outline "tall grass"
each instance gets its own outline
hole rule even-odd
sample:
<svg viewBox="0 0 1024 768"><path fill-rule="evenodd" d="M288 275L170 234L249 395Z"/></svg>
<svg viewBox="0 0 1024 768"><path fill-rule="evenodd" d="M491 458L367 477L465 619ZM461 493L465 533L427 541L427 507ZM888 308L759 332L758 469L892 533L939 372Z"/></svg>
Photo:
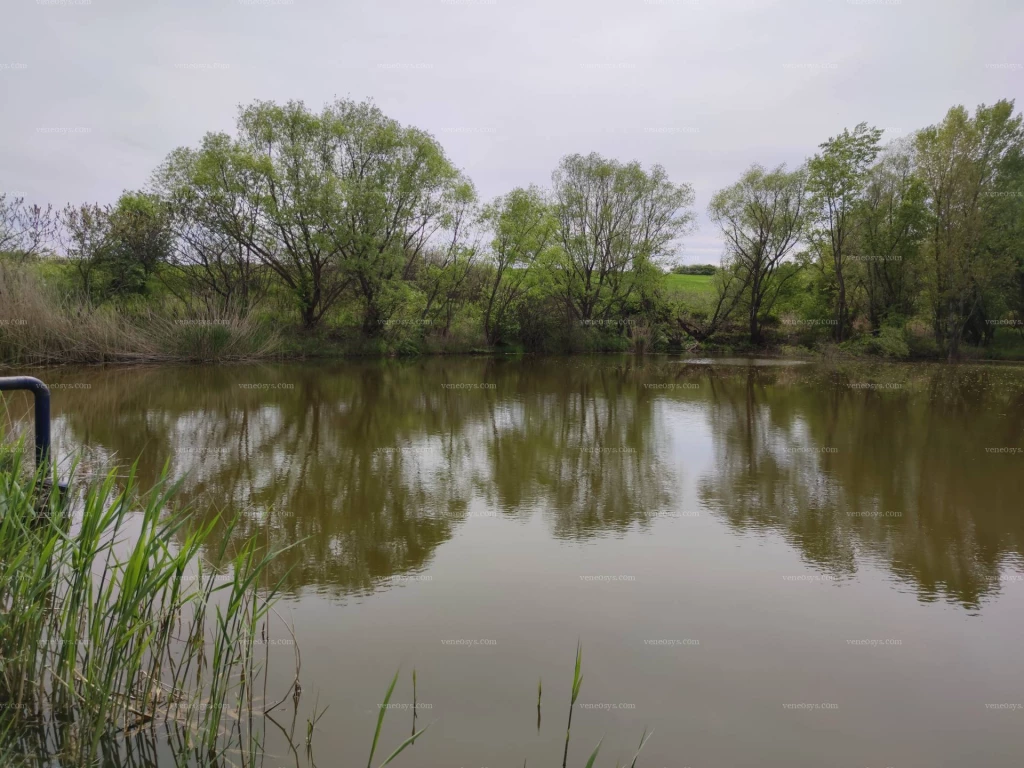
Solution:
<svg viewBox="0 0 1024 768"><path fill-rule="evenodd" d="M217 519L194 526L188 511L174 507L174 488L164 477L151 492L140 494L133 467L122 484L113 472L68 500L48 491L43 477L27 470L23 443L8 448L0 441L0 764L77 766L101 764L156 765L157 743L165 743L178 764L255 766L263 749L253 716L267 711L265 666L254 649L259 634L267 645L268 620L280 583L262 586L272 554L259 552L252 540L243 545L223 572L204 566L204 555L224 563L232 522L217 551L208 551ZM577 646L562 764L567 767L572 717L582 686L582 646ZM381 703L366 766L373 768L385 716L398 679L397 671ZM414 730L377 767L387 767L429 729L415 727L416 674L413 670ZM306 729L307 758L311 765L313 731L327 710L315 704ZM601 746L599 741L585 765L593 768ZM631 768L650 736L644 731ZM538 726L543 688L539 679L537 690Z"/></svg>
<svg viewBox="0 0 1024 768"><path fill-rule="evenodd" d="M248 315L184 310L175 306L150 307L135 314L109 305L95 306L77 294L46 283L29 268L0 262L0 361L15 363L73 363L149 361L252 359L274 355L280 345L277 334Z"/></svg>
<svg viewBox="0 0 1024 768"><path fill-rule="evenodd" d="M56 493L41 496L43 478L26 471L22 445L0 449L0 742L22 754L36 749L59 757L61 765L91 765L127 735L160 723L206 766L230 751L245 757L252 734L244 730L245 716L254 710L257 679L264 670L253 649L258 630L266 621L277 586L256 589L270 559L250 542L241 548L224 576L203 565L202 553L217 520L193 528L187 511L174 509L171 486L163 479L151 493L139 495L133 470L120 488L113 473L64 504ZM223 545L214 555L220 562L225 554Z"/></svg>

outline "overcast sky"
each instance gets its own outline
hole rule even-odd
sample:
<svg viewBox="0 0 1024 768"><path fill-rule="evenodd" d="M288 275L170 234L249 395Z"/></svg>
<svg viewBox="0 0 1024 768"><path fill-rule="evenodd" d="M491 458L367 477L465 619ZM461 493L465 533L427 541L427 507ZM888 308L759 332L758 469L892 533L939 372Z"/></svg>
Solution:
<svg viewBox="0 0 1024 768"><path fill-rule="evenodd" d="M798 165L824 139L863 120L882 128L888 140L939 120L952 104L975 105L1012 97L1024 108L1024 0L335 0L0 0L0 190L40 202L112 202L123 189L145 186L154 167L177 145L195 145L206 131L232 131L239 104L258 99L302 99L314 110L336 97L372 98L387 115L432 132L487 199L518 185L549 184L551 170L565 153L596 151L619 159L664 164L672 179L695 186L700 229L685 240L681 257L686 262L718 261L719 241L703 212L711 195L753 163Z"/></svg>

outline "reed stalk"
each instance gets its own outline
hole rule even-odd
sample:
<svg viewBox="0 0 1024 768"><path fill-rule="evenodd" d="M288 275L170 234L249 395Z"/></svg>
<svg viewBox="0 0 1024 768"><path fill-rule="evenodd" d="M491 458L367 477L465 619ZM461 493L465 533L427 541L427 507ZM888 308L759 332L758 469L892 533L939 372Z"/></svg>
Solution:
<svg viewBox="0 0 1024 768"><path fill-rule="evenodd" d="M40 506L43 477L26 469L23 444L12 447L0 446L0 741L0 749L37 731L44 742L60 745L62 765L92 765L115 742L124 744L127 735L160 723L182 733L185 746L205 755L204 764L230 750L241 751L243 764L248 747L241 723L243 713L252 707L252 685L262 668L253 650L258 623L265 618L280 584L258 591L256 586L271 558L250 539L232 559L225 556L233 522L214 519L198 525L187 509L175 507L173 486L164 475L151 492L139 493L134 466L123 483L113 472L64 501L55 492ZM213 528L227 524L219 549L211 546ZM223 575L204 565L203 556L228 565Z"/></svg>

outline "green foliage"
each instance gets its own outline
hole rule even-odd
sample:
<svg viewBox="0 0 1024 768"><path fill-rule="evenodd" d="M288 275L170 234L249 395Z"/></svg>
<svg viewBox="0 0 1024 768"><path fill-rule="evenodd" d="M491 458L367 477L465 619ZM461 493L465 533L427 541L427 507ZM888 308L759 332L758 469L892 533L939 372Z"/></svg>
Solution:
<svg viewBox="0 0 1024 768"><path fill-rule="evenodd" d="M716 193L709 205L709 215L719 227L726 242L727 258L726 270L735 278L736 285L731 289L745 306L751 341L756 344L762 342L762 327L769 318L781 292L796 270L787 266L787 259L792 256L802 234L805 222L805 191L807 176L803 169L788 173L783 165L769 171L755 164L734 185Z"/></svg>
<svg viewBox="0 0 1024 768"><path fill-rule="evenodd" d="M169 257L172 245L169 210L157 195L141 192L125 192L114 206L103 207L96 205L67 206L58 216L65 253L76 269L79 287L88 301L101 302L109 300L122 304L129 303L135 298L149 295L152 280Z"/></svg>
<svg viewBox="0 0 1024 768"><path fill-rule="evenodd" d="M872 328L878 329L883 322L913 315L922 289L924 268L920 254L920 243L925 235L927 216L924 185L916 173L911 148L904 144L897 144L887 150L868 174L863 195L856 206L859 231L857 260L852 274L864 289L867 318Z"/></svg>
<svg viewBox="0 0 1024 768"><path fill-rule="evenodd" d="M557 232L557 223L552 208L539 189L532 187L526 189L518 188L494 201L483 210L482 219L492 235L490 246L490 270L487 276L484 317L484 331L489 344L500 343L516 334L515 313L525 294L536 285L534 265L541 260L551 247Z"/></svg>
<svg viewBox="0 0 1024 768"><path fill-rule="evenodd" d="M593 153L587 156L571 155L563 159L553 175L554 203L561 253L547 262L548 273L557 293L563 297L575 320L585 325L594 321L603 322L622 310L633 293L649 282L657 264L673 254L678 239L689 230L694 217L689 208L695 199L692 186L671 184L662 166L655 166L647 173L638 163L622 164Z"/></svg>
<svg viewBox="0 0 1024 768"><path fill-rule="evenodd" d="M153 177L153 192L126 192L115 206L70 206L57 217L64 260L45 260L48 211L0 198L0 259L34 273L60 306L42 341L15 315L0 330L0 354L20 356L37 343L49 359L86 359L98 347L117 346L116 358L180 353L200 360L233 355L239 347L233 318L244 318L249 339L272 338L280 329L289 355L399 355L480 351L678 351L703 345L755 348L780 344L807 346L869 334L876 340L846 347L876 352L882 328L912 328L909 352L956 356L961 345L991 348L998 328L1024 319L1024 127L1010 100L974 111L952 108L942 122L883 148L880 131L862 123L823 142L802 169L750 167L739 180L714 194L708 210L725 243L722 266L671 264L679 244L693 224L693 188L670 181L664 169L582 153L565 156L553 172L551 188L517 188L479 208L473 184L452 164L433 136L390 119L371 103L339 100L314 113L301 102L256 102L240 110L235 135L211 133L197 147L174 150ZM201 319L208 326L167 334L167 321ZM141 337L162 339L137 354ZM64 319L83 317L82 331ZM927 326L936 345L920 340Z"/></svg>
<svg viewBox="0 0 1024 768"><path fill-rule="evenodd" d="M826 273L835 281L835 334L838 341L846 337L850 323L847 290L846 266L850 257L851 243L855 239L859 220L855 214L868 170L880 151L881 130L861 123L851 132L847 130L820 145L821 151L809 160L807 181L808 201L808 228L807 237L821 267L827 267Z"/></svg>
<svg viewBox="0 0 1024 768"><path fill-rule="evenodd" d="M97 306L75 287L74 270L69 264L54 261L14 268L0 262L0 359L22 363L48 363L116 361L158 361L187 360L208 361L267 357L277 354L279 333L270 323L258 323L253 316L215 311L193 311L174 305L169 307L162 304L152 290L147 296L121 299L116 305L107 303Z"/></svg>
<svg viewBox="0 0 1024 768"><path fill-rule="evenodd" d="M140 192L125 192L109 214L109 229L105 246L99 252L99 265L105 272L106 280L103 292L106 298L124 299L147 294L149 280L167 259L170 251L171 239L167 210L160 199L154 195Z"/></svg>
<svg viewBox="0 0 1024 768"><path fill-rule="evenodd" d="M885 326L875 335L866 335L851 343L850 350L874 356L896 359L905 359L911 356L911 348L903 327Z"/></svg>
<svg viewBox="0 0 1024 768"><path fill-rule="evenodd" d="M941 123L918 132L915 142L917 167L925 190L929 210L927 236L923 241L924 259L929 266L925 283L936 336L946 347L949 358L957 358L960 345L972 322L980 331L999 304L999 294L1006 289L1013 266L1016 247L1007 241L997 213L1005 211L1005 199L998 193L1020 185L1010 179L1019 171L1024 144L1024 130L1021 115L1013 115L1014 102L1003 100L990 107L980 105L972 118L964 107L953 107Z"/></svg>
<svg viewBox="0 0 1024 768"><path fill-rule="evenodd" d="M714 275L718 269L715 265L709 264L699 264L697 265L677 265L672 267L671 273L677 275L700 275L707 276Z"/></svg>
<svg viewBox="0 0 1024 768"><path fill-rule="evenodd" d="M367 768L372 768L373 757L376 751L383 723L394 688L397 682L399 672L397 670L379 708L376 727L374 734L367 765ZM389 764L403 751L415 741L430 725L414 733L400 744L383 763L381 763L379 768L383 768ZM415 685L415 670L414 672L414 687Z"/></svg>
<svg viewBox="0 0 1024 768"><path fill-rule="evenodd" d="M167 198L183 202L181 209L194 211L204 225L220 230L240 247L253 253L288 288L307 330L316 327L347 291L363 304L362 330L371 336L380 334L400 299L399 280L411 274L438 229L455 228L459 211L475 199L471 186L451 164L438 143L425 132L397 124L372 104L340 100L315 115L300 102L257 102L241 110L236 141L223 134L208 134L198 150L180 149L172 153L157 175L157 184Z"/></svg>

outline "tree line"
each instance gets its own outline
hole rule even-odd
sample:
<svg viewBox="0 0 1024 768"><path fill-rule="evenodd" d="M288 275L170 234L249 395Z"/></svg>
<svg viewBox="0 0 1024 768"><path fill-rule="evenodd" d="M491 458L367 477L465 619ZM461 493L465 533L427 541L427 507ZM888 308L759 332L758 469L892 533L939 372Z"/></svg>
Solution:
<svg viewBox="0 0 1024 768"><path fill-rule="evenodd" d="M126 191L114 205L82 204L56 211L0 196L0 250L7 260L28 264L50 255L73 275L74 291L85 302L126 307L157 301L217 313L254 313L315 332L343 333L372 341L459 337L490 346L513 345L534 349L568 346L655 348L738 339L755 346L774 343L784 322L812 325L837 344L925 327L939 353L955 359L963 346L990 343L999 324L1019 325L1024 313L1024 132L1011 100L969 110L954 106L939 123L884 145L881 130L863 123L826 140L800 168L750 166L735 183L713 194L707 211L725 246L719 267L676 267L676 273L712 275L704 292L672 291L664 276L695 221L693 187L670 179L660 164L649 168L592 154L566 156L552 173L550 186L518 188L485 203L431 134L396 122L371 103L339 100L315 113L300 102L256 102L240 110L235 134L208 133L196 147L176 148L156 170L146 191Z"/></svg>

